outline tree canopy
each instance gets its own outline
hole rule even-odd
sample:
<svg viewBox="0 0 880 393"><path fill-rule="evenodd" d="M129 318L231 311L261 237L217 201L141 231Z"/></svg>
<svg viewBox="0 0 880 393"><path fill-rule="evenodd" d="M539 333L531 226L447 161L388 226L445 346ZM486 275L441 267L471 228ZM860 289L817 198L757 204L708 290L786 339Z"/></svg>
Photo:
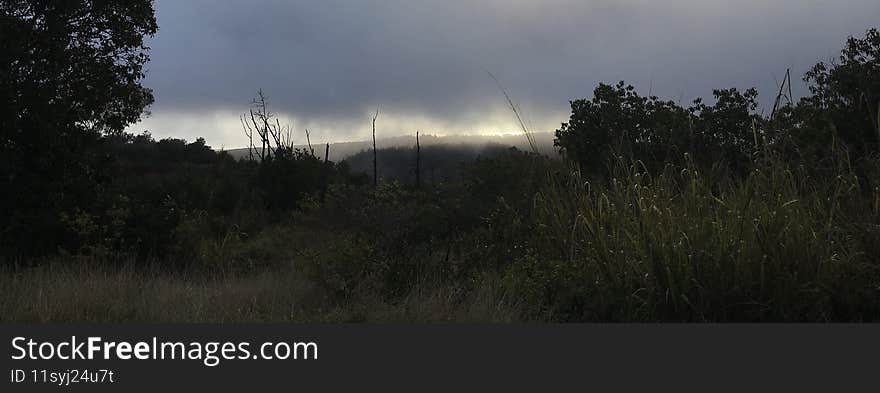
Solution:
<svg viewBox="0 0 880 393"><path fill-rule="evenodd" d="M149 59L145 38L154 35L158 29L152 0L2 0L0 4L0 157L0 188L14 192L4 192L0 205L12 211L2 215L0 242L15 242L31 236L53 238L52 230L31 233L30 227L51 227L58 222L59 212L80 207L83 200L94 201L104 155L96 150L102 134L121 133L126 126L137 121L153 99L151 91L140 84L144 74L144 66Z"/></svg>
<svg viewBox="0 0 880 393"><path fill-rule="evenodd" d="M742 92L734 88L713 91L715 102L710 105L697 98L690 107L685 108L673 102L640 96L633 87L621 82L615 85L601 84L594 91L593 98L571 100L571 118L556 131L556 144L566 156L592 172L600 171L609 154L631 154L649 165L680 159L685 151L704 164L725 163L728 168L741 173L760 149L771 147L788 154L787 158L812 161L831 154L828 148L837 140L855 158L877 154L880 144L880 31L871 28L863 38L850 37L836 62L816 64L803 78L809 84L810 94L797 102L791 101L769 116L758 115L757 90L751 89Z"/></svg>

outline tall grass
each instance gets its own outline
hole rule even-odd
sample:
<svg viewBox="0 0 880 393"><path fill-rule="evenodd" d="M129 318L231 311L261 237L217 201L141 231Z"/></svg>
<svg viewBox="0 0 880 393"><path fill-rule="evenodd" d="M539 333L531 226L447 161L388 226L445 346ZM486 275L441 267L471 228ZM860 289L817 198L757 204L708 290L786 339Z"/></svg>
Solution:
<svg viewBox="0 0 880 393"><path fill-rule="evenodd" d="M494 74L489 71L485 71L495 83L504 97L509 108L517 121L517 123L527 140L532 153L539 154L540 152L537 146L533 133L526 125L522 114L522 110L515 104L507 91L503 86L498 78Z"/></svg>
<svg viewBox="0 0 880 393"><path fill-rule="evenodd" d="M344 299L331 296L321 285L299 270L292 267L260 270L248 273L206 274L197 270L179 272L135 266L134 262L78 261L58 259L35 267L21 268L0 265L0 323L67 323L71 322L116 323L124 322L173 323L293 322L304 323L383 322L443 322L447 321L504 322L516 320L519 316L515 307L501 300L489 282L466 294L442 283L426 282L414 285L402 299L391 301L374 292L363 291Z"/></svg>
<svg viewBox="0 0 880 393"><path fill-rule="evenodd" d="M880 216L877 189L866 186L843 159L837 162L836 176L814 177L807 171L776 161L761 164L743 179L710 180L691 164L678 168L670 165L660 173L649 173L640 162L620 159L611 166L609 181L589 182L575 170L563 181L557 181L536 198L536 251L518 261L508 273L508 282L532 304L531 312L543 319L584 320L771 321L876 320L880 315Z"/></svg>

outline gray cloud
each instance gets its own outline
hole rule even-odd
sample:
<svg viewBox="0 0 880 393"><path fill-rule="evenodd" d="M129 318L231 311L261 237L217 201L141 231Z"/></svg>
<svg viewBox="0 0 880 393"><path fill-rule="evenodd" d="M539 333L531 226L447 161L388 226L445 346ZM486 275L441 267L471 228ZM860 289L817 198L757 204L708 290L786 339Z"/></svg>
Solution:
<svg viewBox="0 0 880 393"><path fill-rule="evenodd" d="M656 0L586 1L582 0L384 1L347 0L293 1L271 0L156 0L160 32L151 42L152 56L145 85L154 89L157 100L151 117L131 130L150 129L156 136L205 137L210 143L231 147L241 145L236 114L246 110L250 99L259 87L269 95L274 109L297 128L310 127L321 140L350 140L367 135L367 114L379 104L383 112L380 123L387 134L410 132L416 128L439 133L511 131L515 128L498 90L485 71L492 70L516 99L537 129L552 130L567 117L569 99L589 96L597 83L625 80L636 85L642 92L685 101L710 94L712 88L757 86L766 102L787 67L800 76L812 63L835 56L847 35L860 35L880 18L880 3L875 0L814 1L810 0L704 0L700 1Z"/></svg>

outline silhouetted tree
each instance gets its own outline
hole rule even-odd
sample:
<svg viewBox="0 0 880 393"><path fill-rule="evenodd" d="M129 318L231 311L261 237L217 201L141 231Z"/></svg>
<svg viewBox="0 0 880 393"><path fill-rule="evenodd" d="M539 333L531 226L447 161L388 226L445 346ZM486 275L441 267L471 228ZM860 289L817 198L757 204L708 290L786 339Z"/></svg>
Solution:
<svg viewBox="0 0 880 393"><path fill-rule="evenodd" d="M849 37L837 62L827 64L823 62L818 63L805 75L804 80L811 83L810 90L813 95L804 100L804 105L810 105L823 112L834 125L838 135L855 150L865 152L876 152L880 143L880 90L880 32L875 28L867 31L864 38Z"/></svg>
<svg viewBox="0 0 880 393"><path fill-rule="evenodd" d="M421 149L419 141L419 131L416 134L416 163L415 170L416 186L418 189L421 185Z"/></svg>
<svg viewBox="0 0 880 393"><path fill-rule="evenodd" d="M290 156L293 152L292 131L289 125L282 126L278 118L268 109L268 99L260 89L252 102L252 108L239 118L245 135L249 140L249 159L253 160L258 154L261 161L265 161L284 156ZM260 142L259 150L254 143L254 136L258 137Z"/></svg>
<svg viewBox="0 0 880 393"><path fill-rule="evenodd" d="M735 88L714 90L713 94L716 102L710 106L703 103L701 99L697 99L689 110L694 115L691 121L693 129L693 144L689 152L706 164L712 164L723 160L730 170L740 174L747 170L754 153L764 139L762 128L763 119L756 113L758 92L754 88L741 92Z"/></svg>
<svg viewBox="0 0 880 393"><path fill-rule="evenodd" d="M616 85L601 84L596 88L592 99L582 99L571 101L572 113L569 122L565 123L557 130L555 143L566 157L580 164L585 170L593 172L601 170L611 153L621 154L662 155L656 159L663 160L666 150L677 147L686 148L680 144L689 145L689 112L669 101L663 101L654 96L648 97L641 97L632 86L621 82Z"/></svg>
<svg viewBox="0 0 880 393"><path fill-rule="evenodd" d="M7 0L0 2L0 145L0 187L4 190L0 205L9 212L0 212L0 249L17 253L42 253L51 251L63 235L60 212L79 210L88 211L100 184L108 179L100 175L107 156L98 150L101 135L121 133L126 126L137 121L153 99L151 92L140 85L144 65L149 59L143 37L153 35L158 29L151 0L105 1L73 0L58 1L40 0Z"/></svg>
<svg viewBox="0 0 880 393"><path fill-rule="evenodd" d="M376 121L379 115L379 109L378 106L375 113L372 117L372 132L373 154L373 179L374 187L378 185L377 159L376 138Z"/></svg>
<svg viewBox="0 0 880 393"><path fill-rule="evenodd" d="M698 98L690 108L684 108L671 101L663 101L654 96L646 97L640 96L631 85L621 82L616 85L601 84L595 89L593 98L571 101L572 112L569 122L565 123L557 130L555 143L566 157L580 164L583 169L594 174L603 173L610 154L632 156L648 166L658 167L669 161L680 160L686 151L705 164L720 162L727 164L729 169L739 172L746 168L756 147L755 143L758 136L763 140L763 121L755 111L757 107L757 90L751 89L741 92L734 88L713 91L716 103L708 105Z"/></svg>

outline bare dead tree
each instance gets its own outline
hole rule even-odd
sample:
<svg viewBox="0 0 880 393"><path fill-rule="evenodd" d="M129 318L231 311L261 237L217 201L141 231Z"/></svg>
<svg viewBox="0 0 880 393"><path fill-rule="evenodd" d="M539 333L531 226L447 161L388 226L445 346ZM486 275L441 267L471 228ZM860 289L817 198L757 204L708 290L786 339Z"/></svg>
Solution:
<svg viewBox="0 0 880 393"><path fill-rule="evenodd" d="M790 105L793 101L791 89L790 69L787 69L785 76L782 81L779 87L779 91L775 99L774 105L770 117L771 122L774 119L775 115L778 110L781 103L783 97L787 98ZM786 85L788 88L788 96L785 95L785 91Z"/></svg>
<svg viewBox="0 0 880 393"><path fill-rule="evenodd" d="M379 115L379 109L378 105L376 111L372 118L372 131L373 153L373 173L374 187L378 186L377 167L377 161L376 138L376 120Z"/></svg>
<svg viewBox="0 0 880 393"><path fill-rule="evenodd" d="M250 123L246 123L250 128L253 123L253 130L257 132L261 142L260 157L261 160L265 160L266 156L266 151L267 139L263 128L257 123L255 115L253 109L249 109L250 119ZM254 151L256 151L256 147L254 147Z"/></svg>
<svg viewBox="0 0 880 393"><path fill-rule="evenodd" d="M420 178L420 148L419 137L419 133L417 130L416 135L416 166L415 170L416 186L418 188L420 188L421 183Z"/></svg>
<svg viewBox="0 0 880 393"><path fill-rule="evenodd" d="M315 152L310 142L310 133L308 129L306 127L305 132L306 137L307 141L307 144L310 152L313 157L315 156Z"/></svg>
<svg viewBox="0 0 880 393"><path fill-rule="evenodd" d="M279 120L269 111L267 99L261 89L257 94L257 98L252 101L252 106L246 114L239 117L245 134L249 139L249 156L252 160L258 153L261 160L272 159L273 156L288 155L292 154L294 149L291 126L282 126ZM260 141L259 151L252 140L256 134Z"/></svg>
<svg viewBox="0 0 880 393"><path fill-rule="evenodd" d="M249 161L254 161L254 153L253 134L253 130L245 120L244 116L240 114L240 120L244 133L248 139L249 142L248 147Z"/></svg>

